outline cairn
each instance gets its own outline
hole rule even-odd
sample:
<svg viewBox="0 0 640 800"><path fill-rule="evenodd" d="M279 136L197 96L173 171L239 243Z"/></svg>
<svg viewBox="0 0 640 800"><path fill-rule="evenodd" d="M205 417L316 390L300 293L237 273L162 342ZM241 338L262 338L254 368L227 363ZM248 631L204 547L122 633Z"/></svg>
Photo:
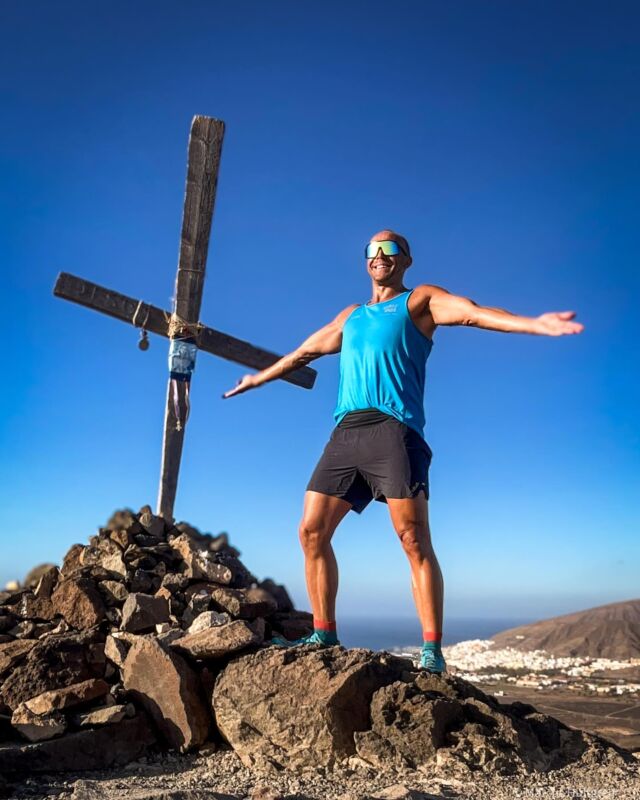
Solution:
<svg viewBox="0 0 640 800"><path fill-rule="evenodd" d="M14 742L14 748L0 748L0 771L4 753L12 752L12 762L23 751L33 769L35 764L78 767L78 752L83 752L85 769L122 763L138 756L158 738L161 747L186 751L216 738L211 709L211 695L216 676L234 654L254 650L275 631L288 637L304 635L312 629L312 615L295 611L285 588L269 579L260 582L242 563L239 551L230 545L226 532L213 536L184 523L169 525L146 505L137 514L128 509L119 511L85 544L73 544L60 567L46 563L28 573L23 585L11 584L0 595L0 742ZM17 741L39 744L19 749Z"/></svg>

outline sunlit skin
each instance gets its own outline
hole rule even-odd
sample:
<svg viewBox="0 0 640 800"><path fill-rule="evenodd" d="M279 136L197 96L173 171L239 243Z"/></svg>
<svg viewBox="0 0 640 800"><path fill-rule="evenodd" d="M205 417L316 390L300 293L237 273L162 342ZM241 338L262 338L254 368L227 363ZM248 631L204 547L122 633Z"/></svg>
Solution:
<svg viewBox="0 0 640 800"><path fill-rule="evenodd" d="M575 311L546 312L536 317L521 316L499 308L479 305L467 297L455 295L436 285L423 284L415 287L409 299L408 310L413 321L425 336L432 339L438 326L467 326L508 333L524 333L557 337L581 333L585 327L574 320ZM444 587L442 575L431 541L427 500L423 490L413 499L386 498L391 522L409 562L412 594L423 631L441 632L443 628L443 607ZM338 587L338 568L331 540L340 522L352 507L346 500L307 490L305 494L299 536L305 558L306 585L314 618L333 621ZM245 392L297 369L324 355L340 353L344 321L358 304L350 304L328 324L308 337L298 348L261 372L243 376L236 387L222 395L224 399ZM380 248L374 258L366 260L366 267L371 283L371 304L385 301L408 291L403 278L413 262L406 239L392 230L382 230L371 237L370 242L390 240L397 242L406 252L387 257Z"/></svg>

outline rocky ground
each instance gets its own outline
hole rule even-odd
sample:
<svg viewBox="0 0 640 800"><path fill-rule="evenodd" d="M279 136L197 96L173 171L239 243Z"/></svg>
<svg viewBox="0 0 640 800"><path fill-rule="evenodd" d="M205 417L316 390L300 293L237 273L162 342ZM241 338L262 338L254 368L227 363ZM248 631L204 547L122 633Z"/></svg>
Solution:
<svg viewBox="0 0 640 800"><path fill-rule="evenodd" d="M418 670L412 659L361 649L307 647L284 649L269 644L274 630L291 639L309 630L310 615L294 610L285 589L270 580L260 582L246 569L224 534L213 537L183 523L171 526L146 507L137 512L120 511L85 545L73 545L61 566L46 565L0 596L0 795L9 798L45 797L198 800L205 798L388 800L416 800L420 798L581 797L640 797L639 761L628 751L592 734L569 727L525 702L504 703L456 674L437 676Z"/></svg>
<svg viewBox="0 0 640 800"><path fill-rule="evenodd" d="M430 769L378 770L355 759L348 767L332 771L307 769L296 774L285 772L265 775L246 767L230 749L209 753L203 751L193 754L159 754L135 761L122 768L78 774L32 776L8 787L4 796L18 800L49 798L67 798L75 800L238 800L441 800L597 800L630 800L640 798L640 767L613 767L606 769L600 764L565 768L546 774L533 774L525 776L470 776L466 779L436 775Z"/></svg>

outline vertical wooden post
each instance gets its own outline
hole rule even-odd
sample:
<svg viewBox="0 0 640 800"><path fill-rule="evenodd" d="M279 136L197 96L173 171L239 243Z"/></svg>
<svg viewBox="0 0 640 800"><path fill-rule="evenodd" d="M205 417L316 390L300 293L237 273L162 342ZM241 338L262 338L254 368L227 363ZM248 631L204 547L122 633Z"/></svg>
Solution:
<svg viewBox="0 0 640 800"><path fill-rule="evenodd" d="M187 176L178 267L175 290L174 315L189 324L198 323L205 276L207 256L224 131L224 122L207 117L197 116L193 118L189 140ZM172 521L183 445L185 425L178 430L171 389L171 380L169 380L164 426L161 472L157 508L157 513L168 521ZM178 400L182 407L188 387L188 381L177 381Z"/></svg>

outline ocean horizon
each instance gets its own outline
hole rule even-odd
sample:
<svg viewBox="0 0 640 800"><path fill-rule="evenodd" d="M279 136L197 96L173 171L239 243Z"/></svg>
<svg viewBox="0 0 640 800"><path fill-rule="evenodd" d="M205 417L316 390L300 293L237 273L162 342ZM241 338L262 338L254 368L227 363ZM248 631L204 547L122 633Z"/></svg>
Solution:
<svg viewBox="0 0 640 800"><path fill-rule="evenodd" d="M344 617L337 620L340 643L346 647L361 647L376 650L385 650L390 651L394 649L419 646L422 642L422 633L419 621L414 617L381 618L377 620L364 617ZM495 634L501 631L536 621L533 617L478 618L466 617L452 617L445 620L442 641L445 646L472 639L489 639Z"/></svg>

